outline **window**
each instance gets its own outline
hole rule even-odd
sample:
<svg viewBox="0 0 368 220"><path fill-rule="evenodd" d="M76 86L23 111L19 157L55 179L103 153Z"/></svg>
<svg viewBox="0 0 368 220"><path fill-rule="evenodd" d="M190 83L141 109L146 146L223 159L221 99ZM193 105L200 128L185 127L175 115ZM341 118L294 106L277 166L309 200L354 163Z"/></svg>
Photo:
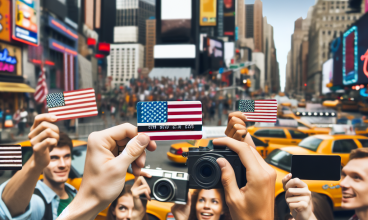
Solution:
<svg viewBox="0 0 368 220"><path fill-rule="evenodd" d="M253 136L251 136L253 141L256 147L257 146L266 146L268 145L259 139Z"/></svg>
<svg viewBox="0 0 368 220"><path fill-rule="evenodd" d="M331 35L331 31L328 31L328 35Z"/></svg>
<svg viewBox="0 0 368 220"><path fill-rule="evenodd" d="M359 141L362 145L364 148L368 147L368 139L359 139Z"/></svg>
<svg viewBox="0 0 368 220"><path fill-rule="evenodd" d="M346 17L342 16L342 20L345 20L345 18Z"/></svg>
<svg viewBox="0 0 368 220"><path fill-rule="evenodd" d="M347 16L347 20L350 20L350 16Z"/></svg>
<svg viewBox="0 0 368 220"><path fill-rule="evenodd" d="M342 6L342 9L345 9L345 6Z"/></svg>
<svg viewBox="0 0 368 220"><path fill-rule="evenodd" d="M267 137L282 138L286 138L286 136L284 132L284 130L280 129L262 129L264 130L260 130L254 133L255 136L262 137Z"/></svg>
<svg viewBox="0 0 368 220"><path fill-rule="evenodd" d="M357 148L357 146L353 139L347 139L345 140L340 140L334 141L333 146L332 152L335 153L350 153L350 151Z"/></svg>
<svg viewBox="0 0 368 220"><path fill-rule="evenodd" d="M336 16L336 20L339 20L339 16Z"/></svg>
<svg viewBox="0 0 368 220"><path fill-rule="evenodd" d="M303 139L307 137L308 137L308 135L304 133L297 130L289 130L290 133L293 139Z"/></svg>
<svg viewBox="0 0 368 220"><path fill-rule="evenodd" d="M317 151L318 148L320 144L323 140L324 139L320 139L313 136L309 136L311 137L308 137L301 141L298 146L308 149L308 150Z"/></svg>
<svg viewBox="0 0 368 220"><path fill-rule="evenodd" d="M322 31L322 34L325 35L325 31Z"/></svg>
<svg viewBox="0 0 368 220"><path fill-rule="evenodd" d="M332 7L331 5L331 9L334 9L333 5Z"/></svg>
<svg viewBox="0 0 368 220"><path fill-rule="evenodd" d="M333 20L333 17L331 17L331 20Z"/></svg>
<svg viewBox="0 0 368 220"><path fill-rule="evenodd" d="M268 164L270 164L287 171L290 172L291 170L291 165L292 155L285 151L278 149L276 149L269 154L265 160Z"/></svg>

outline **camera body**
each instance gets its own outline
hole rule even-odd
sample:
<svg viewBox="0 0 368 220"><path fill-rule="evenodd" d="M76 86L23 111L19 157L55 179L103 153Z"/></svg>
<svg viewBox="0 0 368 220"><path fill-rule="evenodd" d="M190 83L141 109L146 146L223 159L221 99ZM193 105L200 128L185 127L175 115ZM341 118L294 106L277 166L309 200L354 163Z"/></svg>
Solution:
<svg viewBox="0 0 368 220"><path fill-rule="evenodd" d="M187 162L189 177L189 188L194 189L219 189L223 187L221 180L221 170L216 160L219 158L224 158L230 163L234 170L238 187L241 188L245 186L247 181L246 178L246 171L239 157L235 152L230 150L225 146L214 146L213 150L207 147L191 148L190 147L188 152L183 153L183 156L188 158Z"/></svg>
<svg viewBox="0 0 368 220"><path fill-rule="evenodd" d="M188 185L188 181L189 177L188 173L182 172L163 170L160 168L152 169L144 168L140 170L150 174L153 176L150 178L144 177L149 186L151 190L151 195L150 193L151 198L161 202L172 202L185 205L187 203L188 191L189 190ZM140 198L147 198L144 195Z"/></svg>

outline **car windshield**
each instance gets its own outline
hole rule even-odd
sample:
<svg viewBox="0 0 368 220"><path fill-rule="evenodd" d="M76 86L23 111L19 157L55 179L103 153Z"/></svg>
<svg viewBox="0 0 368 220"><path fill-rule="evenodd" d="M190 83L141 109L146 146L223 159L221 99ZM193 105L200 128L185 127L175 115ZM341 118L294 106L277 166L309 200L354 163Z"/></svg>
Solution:
<svg viewBox="0 0 368 220"><path fill-rule="evenodd" d="M308 149L308 150L317 151L318 148L320 144L323 140L312 136L308 137L304 139L300 142L298 146Z"/></svg>
<svg viewBox="0 0 368 220"><path fill-rule="evenodd" d="M193 146L194 146L196 141L194 140L190 140L186 142L188 143Z"/></svg>
<svg viewBox="0 0 368 220"><path fill-rule="evenodd" d="M80 176L83 176L85 162L87 146L85 145L82 146L74 147L72 154L72 166L75 170Z"/></svg>
<svg viewBox="0 0 368 220"><path fill-rule="evenodd" d="M291 172L291 165L292 155L289 153L285 151L278 149L276 149L269 154L265 160L268 163L275 166L288 172Z"/></svg>

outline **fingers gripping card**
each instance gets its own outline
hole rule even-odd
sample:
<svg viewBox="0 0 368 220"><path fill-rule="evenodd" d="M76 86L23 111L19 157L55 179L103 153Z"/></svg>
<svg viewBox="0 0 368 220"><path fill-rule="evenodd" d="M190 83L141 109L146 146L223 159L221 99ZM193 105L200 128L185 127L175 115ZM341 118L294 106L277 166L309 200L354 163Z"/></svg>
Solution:
<svg viewBox="0 0 368 220"><path fill-rule="evenodd" d="M70 91L61 93L53 93L46 96L48 111L56 116L60 120L66 120L94 116L98 116L97 103L96 105L95 90L92 88L86 89Z"/></svg>
<svg viewBox="0 0 368 220"><path fill-rule="evenodd" d="M189 139L194 140L202 138L202 105L200 101L155 101L151 102L137 102L137 120L138 132L147 134L153 140L184 140Z"/></svg>
<svg viewBox="0 0 368 220"><path fill-rule="evenodd" d="M21 145L0 145L0 170L21 170L22 168L22 154Z"/></svg>
<svg viewBox="0 0 368 220"><path fill-rule="evenodd" d="M258 122L263 122L276 123L277 117L277 101L275 100L240 100L238 101L237 102L237 108L247 117L247 121Z"/></svg>

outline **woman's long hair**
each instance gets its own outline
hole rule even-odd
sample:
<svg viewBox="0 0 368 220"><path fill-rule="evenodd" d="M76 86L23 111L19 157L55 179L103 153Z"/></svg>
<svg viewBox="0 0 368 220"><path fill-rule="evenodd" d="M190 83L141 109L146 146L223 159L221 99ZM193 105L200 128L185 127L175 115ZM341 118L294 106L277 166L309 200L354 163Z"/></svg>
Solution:
<svg viewBox="0 0 368 220"><path fill-rule="evenodd" d="M324 195L319 194L314 192L312 192L312 196L313 210L314 208L313 212L318 220L332 220L334 219L332 209L328 201L328 198Z"/></svg>
<svg viewBox="0 0 368 220"><path fill-rule="evenodd" d="M196 205L198 200L199 192L204 189L197 189L192 192L191 199L191 205L190 214L188 219L193 220L199 220L197 219L196 210ZM220 193L222 201L223 207L223 215L221 215L220 220L232 220L229 209L226 203L225 198L224 190L222 189L214 189L216 190Z"/></svg>
<svg viewBox="0 0 368 220"><path fill-rule="evenodd" d="M116 207L118 199L123 196L127 194L128 194L132 196L132 192L131 191L132 185L125 185L122 191L119 195L111 204L108 210L107 216L106 220L116 220L116 216L114 214L113 216L113 211ZM148 216L146 213L142 220L149 220Z"/></svg>

